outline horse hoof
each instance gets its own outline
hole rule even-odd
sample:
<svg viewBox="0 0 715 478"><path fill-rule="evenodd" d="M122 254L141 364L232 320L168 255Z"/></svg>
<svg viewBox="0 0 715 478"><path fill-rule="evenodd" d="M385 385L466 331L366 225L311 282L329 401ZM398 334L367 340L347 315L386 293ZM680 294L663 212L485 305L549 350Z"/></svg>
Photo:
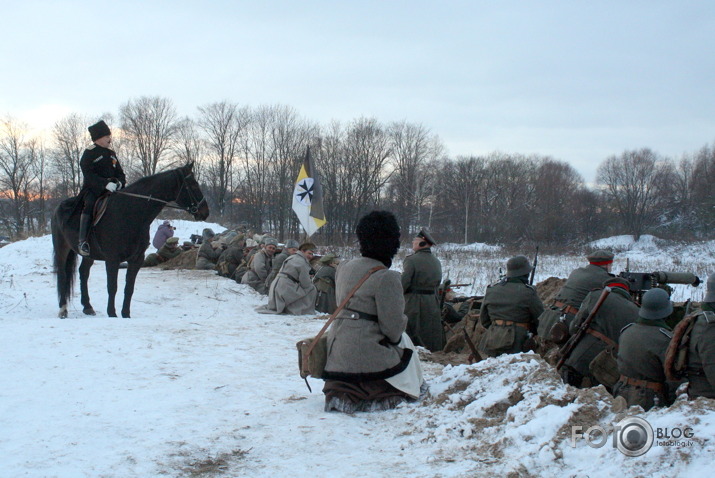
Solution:
<svg viewBox="0 0 715 478"><path fill-rule="evenodd" d="M108 313L108 317L112 318L116 318L117 317L116 313Z"/></svg>
<svg viewBox="0 0 715 478"><path fill-rule="evenodd" d="M63 319L67 318L68 314L68 311L66 306L61 307L58 317L61 319Z"/></svg>
<svg viewBox="0 0 715 478"><path fill-rule="evenodd" d="M82 312L86 315L95 316L96 314L95 310L90 306L89 307L85 307Z"/></svg>

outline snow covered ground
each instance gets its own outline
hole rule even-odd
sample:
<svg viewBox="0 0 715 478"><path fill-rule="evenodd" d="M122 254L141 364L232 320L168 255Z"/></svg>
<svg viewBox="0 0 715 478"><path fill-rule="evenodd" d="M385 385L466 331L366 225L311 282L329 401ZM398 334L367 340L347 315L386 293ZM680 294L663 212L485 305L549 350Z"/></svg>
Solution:
<svg viewBox="0 0 715 478"><path fill-rule="evenodd" d="M551 367L532 354L504 356L472 365L444 366L424 361L432 395L421 403L405 405L393 411L352 415L322 412L321 381L311 380L312 394L297 374L296 340L315 334L324 323L309 316L298 317L261 315L252 310L265 299L248 288L207 271L167 271L143 269L138 276L130 320L106 318L105 274L101 262L94 266L89 287L97 317L83 316L78 296L71 303L68 320L59 320L51 264L52 245L49 236L14 243L0 251L0 476L65 477L230 476L556 476L709 476L715 452L715 401L677 401L673 407L644 413L637 408L618 413L611 411L611 397L601 389L579 391L563 385ZM625 416L643 417L656 430L692 427L693 437L673 446L654 445L643 457L627 457L609 443L595 449L579 438L572 444L572 426L602 426L608 431ZM695 249L663 245L643 251L634 243L619 251L619 267L630 254L646 270L688 270L704 277L713 268L713 243L701 244ZM466 261L452 249L438 250L453 281L475 282L461 293L483 293L481 284L491 281L506 258L489 248L471 247L490 252L488 257ZM575 254L573 258L543 257L537 280L553 275L564 277L584 260ZM201 231L206 224L174 220L181 241ZM696 300L703 290L682 286L677 291ZM120 302L124 273L120 270Z"/></svg>

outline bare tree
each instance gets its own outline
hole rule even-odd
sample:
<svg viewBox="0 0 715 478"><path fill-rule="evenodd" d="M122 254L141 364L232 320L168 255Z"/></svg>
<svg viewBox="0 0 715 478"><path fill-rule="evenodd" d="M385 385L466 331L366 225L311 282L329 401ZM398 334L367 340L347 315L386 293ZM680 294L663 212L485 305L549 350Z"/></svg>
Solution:
<svg viewBox="0 0 715 478"><path fill-rule="evenodd" d="M4 225L12 237L20 237L24 234L26 222L28 215L30 197L28 195L29 184L32 180L32 157L26 152L26 141L25 137L27 126L11 118L5 118L0 124L0 199L5 199L9 201L9 214L3 214Z"/></svg>
<svg viewBox="0 0 715 478"><path fill-rule="evenodd" d="M121 125L127 148L131 155L135 156L139 161L141 169L139 173L143 176L155 174L159 169L159 165L171 147L171 141L175 135L177 114L173 103L170 99L158 97L142 97L129 101L120 108Z"/></svg>
<svg viewBox="0 0 715 478"><path fill-rule="evenodd" d="M30 208L28 214L30 221L29 226L31 234L45 233L48 225L47 214L48 185L47 176L47 156L45 147L38 139L32 139L27 144L27 152L31 166L31 174L34 181L26 183L25 195L28 199Z"/></svg>
<svg viewBox="0 0 715 478"><path fill-rule="evenodd" d="M435 160L443 152L443 146L437 137L431 134L429 130L422 125L409 123L403 121L390 124L387 129L390 140L391 154L391 164L394 170L390 180L396 212L401 224L401 229L404 235L410 235L412 225L422 226L421 210L431 189L428 181L434 177L431 173L432 169L427 167L428 163Z"/></svg>
<svg viewBox="0 0 715 478"><path fill-rule="evenodd" d="M56 147L54 168L58 175L58 192L64 197L77 195L81 188L83 179L80 164L80 160L88 140L87 126L89 122L86 118L78 114L74 113L59 120L53 127L53 136Z"/></svg>
<svg viewBox="0 0 715 478"><path fill-rule="evenodd" d="M668 187L668 182L672 177L672 165L661 158L648 148L639 150L625 151L620 157L612 156L605 160L598 168L597 179L614 211L618 216L626 232L632 234L638 239L645 231L647 226L654 223L660 212L659 208L660 200L659 194Z"/></svg>
<svg viewBox="0 0 715 478"><path fill-rule="evenodd" d="M239 141L240 135L249 122L249 108L239 108L237 104L224 102L214 103L199 108L200 116L199 125L205 133L207 138L208 159L204 171L204 177L209 185L210 193L217 207L219 216L223 217L230 202L229 193L233 190L234 174L234 164L239 152Z"/></svg>
<svg viewBox="0 0 715 478"><path fill-rule="evenodd" d="M202 141L198 131L196 122L190 118L186 117L177 122L175 138L172 149L176 158L176 163L169 166L178 166L182 164L194 163L193 173L199 182L202 177L203 168L202 159Z"/></svg>

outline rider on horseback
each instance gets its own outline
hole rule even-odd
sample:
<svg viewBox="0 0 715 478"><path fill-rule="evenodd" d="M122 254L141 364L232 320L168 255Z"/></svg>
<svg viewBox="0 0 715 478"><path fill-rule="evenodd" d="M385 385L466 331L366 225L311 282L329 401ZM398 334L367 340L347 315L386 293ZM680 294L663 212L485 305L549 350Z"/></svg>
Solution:
<svg viewBox="0 0 715 478"><path fill-rule="evenodd" d="M88 256L90 252L87 237L95 203L101 194L106 190L113 192L125 186L126 178L121 166L118 161L115 152L109 148L112 139L110 129L104 121L100 120L99 122L88 127L92 140L94 144L88 147L83 153L80 164L84 179L83 186L79 196L83 198L84 204L80 220L79 239L79 253L84 256Z"/></svg>

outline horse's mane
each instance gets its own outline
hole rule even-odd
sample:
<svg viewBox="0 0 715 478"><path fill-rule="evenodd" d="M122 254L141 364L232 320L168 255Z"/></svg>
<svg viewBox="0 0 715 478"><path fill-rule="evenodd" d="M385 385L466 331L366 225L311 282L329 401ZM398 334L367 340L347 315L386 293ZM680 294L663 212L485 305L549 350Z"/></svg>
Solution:
<svg viewBox="0 0 715 478"><path fill-rule="evenodd" d="M143 177L130 184L126 186L125 190L129 192L136 192L141 190L145 188L147 184L151 184L156 182L156 179L163 179L168 176L183 168L177 168L170 170L165 171L152 175Z"/></svg>

